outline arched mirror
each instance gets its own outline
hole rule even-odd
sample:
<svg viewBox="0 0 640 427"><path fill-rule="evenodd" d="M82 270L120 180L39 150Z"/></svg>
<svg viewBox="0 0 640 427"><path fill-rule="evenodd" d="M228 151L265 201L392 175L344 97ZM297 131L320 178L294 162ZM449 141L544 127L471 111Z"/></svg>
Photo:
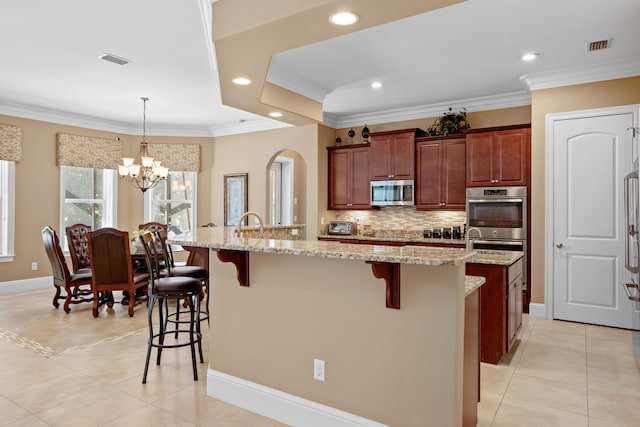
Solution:
<svg viewBox="0 0 640 427"><path fill-rule="evenodd" d="M306 191L306 163L300 154L294 150L283 150L273 156L267 166L267 205L266 209L267 215L266 222L271 225L288 225L305 223L306 219L305 195Z"/></svg>

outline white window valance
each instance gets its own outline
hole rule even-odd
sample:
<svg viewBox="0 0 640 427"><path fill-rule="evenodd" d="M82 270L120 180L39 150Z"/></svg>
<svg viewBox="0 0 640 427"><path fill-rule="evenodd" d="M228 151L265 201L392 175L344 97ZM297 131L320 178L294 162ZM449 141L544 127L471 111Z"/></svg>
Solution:
<svg viewBox="0 0 640 427"><path fill-rule="evenodd" d="M0 160L4 160L18 162L21 158L22 129L15 126L0 124Z"/></svg>
<svg viewBox="0 0 640 427"><path fill-rule="evenodd" d="M122 163L122 143L116 139L111 139L99 138L68 134L62 133L57 133L57 164L66 166L85 167L107 169L117 169L118 164Z"/></svg>
<svg viewBox="0 0 640 427"><path fill-rule="evenodd" d="M148 151L153 158L160 161L162 165L168 167L170 171L187 171L200 172L200 145L196 144L157 144L148 143Z"/></svg>

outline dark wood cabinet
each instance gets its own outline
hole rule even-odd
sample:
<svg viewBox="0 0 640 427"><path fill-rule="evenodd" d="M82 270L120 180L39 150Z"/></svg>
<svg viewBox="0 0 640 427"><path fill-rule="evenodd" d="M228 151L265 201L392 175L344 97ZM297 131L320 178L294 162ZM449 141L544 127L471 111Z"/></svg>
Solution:
<svg viewBox="0 0 640 427"><path fill-rule="evenodd" d="M387 180L391 179L402 180L410 180L415 179L415 141L416 135L420 136L424 134L424 131L417 129L407 129L405 130L373 133L370 135L371 139L370 180Z"/></svg>
<svg viewBox="0 0 640 427"><path fill-rule="evenodd" d="M416 142L416 209L443 209L452 210L465 209L466 198L465 189L466 139L460 137L447 139L419 138Z"/></svg>
<svg viewBox="0 0 640 427"><path fill-rule="evenodd" d="M328 177L329 181L328 190L328 209L370 209L369 159L369 144L359 144L347 147L329 147L329 166Z"/></svg>
<svg viewBox="0 0 640 427"><path fill-rule="evenodd" d="M530 152L530 127L521 126L502 128L496 130L477 132L467 132L466 137L466 187L483 186L500 186L527 185L529 178Z"/></svg>
<svg viewBox="0 0 640 427"><path fill-rule="evenodd" d="M486 277L486 282L481 288L481 362L496 364L503 353L509 352L514 343L522 321L522 271L523 259L521 258L509 266L489 264L483 264L467 263L465 274Z"/></svg>

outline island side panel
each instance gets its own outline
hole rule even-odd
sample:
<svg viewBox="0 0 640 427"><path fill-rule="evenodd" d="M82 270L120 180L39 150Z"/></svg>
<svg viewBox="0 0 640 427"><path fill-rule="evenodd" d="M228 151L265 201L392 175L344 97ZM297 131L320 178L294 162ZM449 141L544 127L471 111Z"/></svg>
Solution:
<svg viewBox="0 0 640 427"><path fill-rule="evenodd" d="M365 262L291 255L250 253L251 287L238 286L235 268L214 258L211 263L211 302L212 314L209 368L395 427L432 425L457 427L461 424L464 308L464 266L441 266L401 265L401 310L385 308L385 282L373 276L370 265ZM326 366L326 382L313 380L313 358L325 360Z"/></svg>

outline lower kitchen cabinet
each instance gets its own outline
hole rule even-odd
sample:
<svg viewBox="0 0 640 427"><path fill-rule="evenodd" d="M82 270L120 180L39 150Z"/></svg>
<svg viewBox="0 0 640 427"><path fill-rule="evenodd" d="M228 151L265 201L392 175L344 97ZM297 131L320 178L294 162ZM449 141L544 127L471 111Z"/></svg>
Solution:
<svg viewBox="0 0 640 427"><path fill-rule="evenodd" d="M503 353L509 352L513 346L522 322L522 307L523 259L521 258L510 265L479 264L471 263L466 264L466 274L485 277L487 281L481 288L481 362L496 364Z"/></svg>

